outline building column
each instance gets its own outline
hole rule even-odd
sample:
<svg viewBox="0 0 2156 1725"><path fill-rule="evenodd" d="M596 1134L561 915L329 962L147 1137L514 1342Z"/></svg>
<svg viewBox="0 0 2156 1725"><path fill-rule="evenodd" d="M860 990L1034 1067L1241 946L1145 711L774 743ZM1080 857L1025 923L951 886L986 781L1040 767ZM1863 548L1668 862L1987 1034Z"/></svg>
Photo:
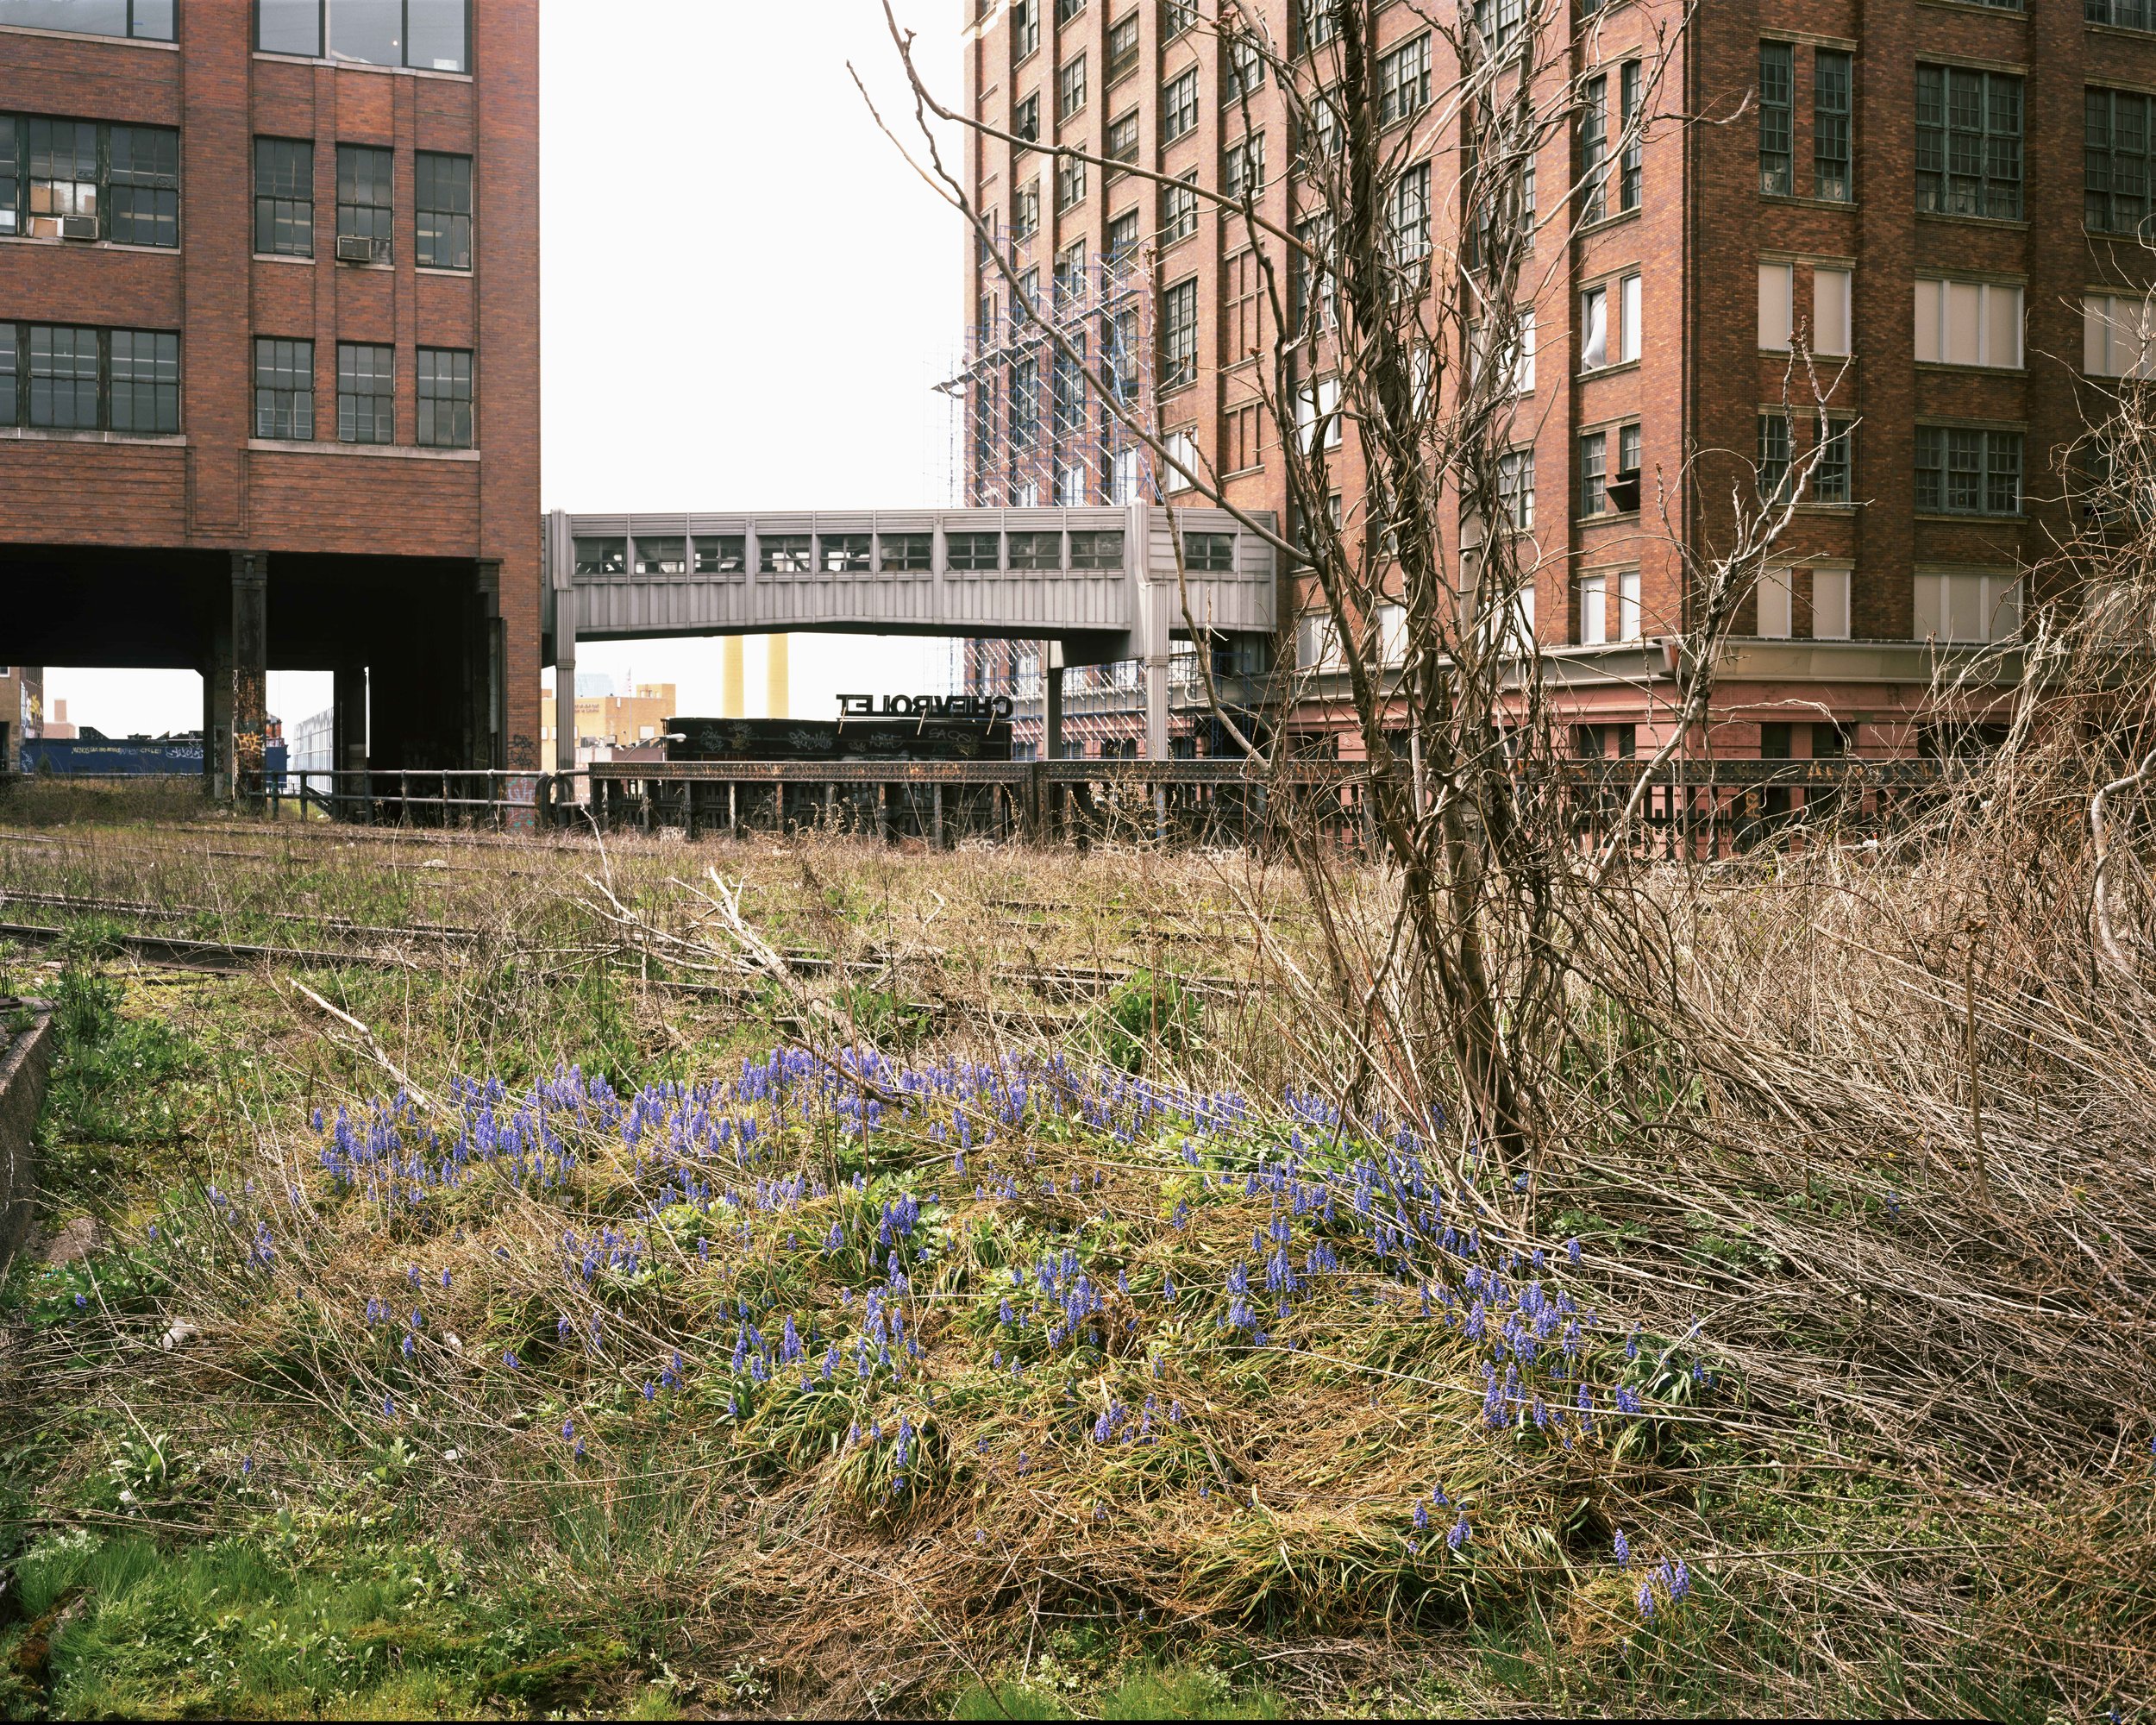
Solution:
<svg viewBox="0 0 2156 1725"><path fill-rule="evenodd" d="M1049 761L1062 758L1064 695L1064 668L1061 662L1060 643L1045 640L1040 643L1040 660L1044 691L1043 742L1043 758Z"/></svg>
<svg viewBox="0 0 2156 1725"><path fill-rule="evenodd" d="M499 771L506 769L506 640L501 606L501 563L495 560L479 560L476 564L466 644L467 700L464 756L467 768Z"/></svg>
<svg viewBox="0 0 2156 1725"><path fill-rule="evenodd" d="M204 795L216 803L229 800L233 793L231 759L234 672L233 615L229 590L213 599L209 623L209 639L203 674L204 709L202 724Z"/></svg>
<svg viewBox="0 0 2156 1725"><path fill-rule="evenodd" d="M234 553L232 586L233 672L232 676L231 758L235 794L259 796L266 755L267 558L260 553Z"/></svg>
<svg viewBox="0 0 2156 1725"><path fill-rule="evenodd" d="M365 772L368 764L368 673L364 664L355 660L342 662L334 668L331 768L340 774ZM331 781L332 806L341 812L354 805L345 800L360 792L360 785L346 781Z"/></svg>

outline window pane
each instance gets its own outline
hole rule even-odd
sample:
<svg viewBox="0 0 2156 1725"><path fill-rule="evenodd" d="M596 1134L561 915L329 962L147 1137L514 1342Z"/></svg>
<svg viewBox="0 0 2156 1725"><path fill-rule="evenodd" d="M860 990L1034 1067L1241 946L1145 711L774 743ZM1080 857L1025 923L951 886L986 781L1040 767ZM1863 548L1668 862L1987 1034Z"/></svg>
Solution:
<svg viewBox="0 0 2156 1725"><path fill-rule="evenodd" d="M627 541L621 538L580 538L574 541L573 550L576 574L580 577L626 574L627 571Z"/></svg>
<svg viewBox="0 0 2156 1725"><path fill-rule="evenodd" d="M179 245L179 132L166 128L113 126L109 133L110 237L118 242L171 248Z"/></svg>
<svg viewBox="0 0 2156 1725"><path fill-rule="evenodd" d="M949 535L947 543L947 566L950 569L968 571L996 570L1001 568L1001 535L990 533L956 533Z"/></svg>
<svg viewBox="0 0 2156 1725"><path fill-rule="evenodd" d="M1124 561L1124 534L1119 530L1081 531L1073 531L1071 537L1071 567L1075 569L1121 569Z"/></svg>
<svg viewBox="0 0 2156 1725"><path fill-rule="evenodd" d="M418 442L423 447L464 448L472 447L473 441L472 407L472 356L468 351L420 348L417 354Z"/></svg>
<svg viewBox="0 0 2156 1725"><path fill-rule="evenodd" d="M332 0L329 8L330 58L371 65L394 66L403 65L403 0Z"/></svg>
<svg viewBox="0 0 2156 1725"><path fill-rule="evenodd" d="M463 270L471 267L472 160L467 156L419 153L415 160L417 185L416 212L417 261L421 267Z"/></svg>
<svg viewBox="0 0 2156 1725"><path fill-rule="evenodd" d="M175 0L134 0L132 16L132 34L138 39L172 41L175 34Z"/></svg>
<svg viewBox="0 0 2156 1725"><path fill-rule="evenodd" d="M98 332L94 329L32 324L29 329L29 424L34 427L65 430L98 430Z"/></svg>
<svg viewBox="0 0 2156 1725"><path fill-rule="evenodd" d="M126 0L0 0L0 24L88 34L126 36L128 28Z"/></svg>
<svg viewBox="0 0 2156 1725"><path fill-rule="evenodd" d="M392 189L393 156L390 150L362 147L338 146L338 239L366 242L372 260L386 261L392 258Z"/></svg>
<svg viewBox="0 0 2156 1725"><path fill-rule="evenodd" d="M256 342L256 437L309 442L314 439L313 342L259 337Z"/></svg>
<svg viewBox="0 0 2156 1725"><path fill-rule="evenodd" d="M338 438L344 442L385 444L393 442L394 349L385 345L342 343L338 347Z"/></svg>
<svg viewBox="0 0 2156 1725"><path fill-rule="evenodd" d="M408 14L411 35L407 63L416 68L462 72L470 70L467 26L468 0L409 0Z"/></svg>
<svg viewBox="0 0 2156 1725"><path fill-rule="evenodd" d="M255 147L256 204L255 251L265 254L306 257L313 256L312 143L305 141L258 138Z"/></svg>
<svg viewBox="0 0 2156 1725"><path fill-rule="evenodd" d="M928 572L933 569L933 533L879 536L880 568L887 572Z"/></svg>
<svg viewBox="0 0 2156 1725"><path fill-rule="evenodd" d="M739 574L744 572L745 536L715 536L708 537L699 536L693 541L694 572L699 574Z"/></svg>
<svg viewBox="0 0 2156 1725"><path fill-rule="evenodd" d="M261 51L319 57L322 52L320 0L258 0L258 47Z"/></svg>
<svg viewBox="0 0 2156 1725"><path fill-rule="evenodd" d="M17 326L10 323L0 323L0 426L12 427L18 423Z"/></svg>
<svg viewBox="0 0 2156 1725"><path fill-rule="evenodd" d="M639 576L659 577L680 575L687 573L687 540L681 536L639 537L635 540L635 570Z"/></svg>
<svg viewBox="0 0 2156 1725"><path fill-rule="evenodd" d="M179 338L176 334L119 330L111 335L110 383L111 430L151 435L169 435L179 430Z"/></svg>

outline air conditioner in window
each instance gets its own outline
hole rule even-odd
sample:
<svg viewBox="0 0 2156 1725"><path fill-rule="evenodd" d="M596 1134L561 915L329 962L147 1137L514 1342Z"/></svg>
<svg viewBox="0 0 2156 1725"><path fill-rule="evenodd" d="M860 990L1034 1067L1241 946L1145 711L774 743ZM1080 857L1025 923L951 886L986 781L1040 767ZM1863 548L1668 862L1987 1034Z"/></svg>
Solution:
<svg viewBox="0 0 2156 1725"><path fill-rule="evenodd" d="M386 260L386 248L370 237L356 235L340 235L336 242L336 257L339 261L358 263L370 263L379 260Z"/></svg>
<svg viewBox="0 0 2156 1725"><path fill-rule="evenodd" d="M1611 512L1622 513L1636 512L1641 506L1641 475L1638 469L1619 472L1608 484L1606 494Z"/></svg>
<svg viewBox="0 0 2156 1725"><path fill-rule="evenodd" d="M72 215L61 216L60 223L60 235L64 240L95 242L100 238L100 221L95 215Z"/></svg>

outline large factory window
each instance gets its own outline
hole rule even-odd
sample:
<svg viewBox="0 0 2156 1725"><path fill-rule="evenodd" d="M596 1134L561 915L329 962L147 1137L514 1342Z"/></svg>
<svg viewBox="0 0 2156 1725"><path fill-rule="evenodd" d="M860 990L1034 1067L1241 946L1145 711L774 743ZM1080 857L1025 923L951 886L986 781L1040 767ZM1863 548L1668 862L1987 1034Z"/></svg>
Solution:
<svg viewBox="0 0 2156 1725"><path fill-rule="evenodd" d="M110 424L112 430L151 435L175 435L180 429L179 336L173 333L118 330L111 332L110 355Z"/></svg>
<svg viewBox="0 0 2156 1725"><path fill-rule="evenodd" d="M340 260L386 262L392 260L393 153L385 148L339 144L337 153L337 255Z"/></svg>
<svg viewBox="0 0 2156 1725"><path fill-rule="evenodd" d="M255 253L263 254L311 258L313 254L313 144L307 141L259 138L255 139Z"/></svg>
<svg viewBox="0 0 2156 1725"><path fill-rule="evenodd" d="M172 129L116 125L38 116L0 115L0 235L172 248L179 244L179 133Z"/></svg>
<svg viewBox="0 0 2156 1725"><path fill-rule="evenodd" d="M470 156L418 152L416 156L417 261L420 267L467 271L472 267L473 166Z"/></svg>
<svg viewBox="0 0 2156 1725"><path fill-rule="evenodd" d="M256 0L256 46L260 51L318 58L327 58L351 64L407 67L465 73L471 69L469 0Z"/></svg>
<svg viewBox="0 0 2156 1725"><path fill-rule="evenodd" d="M346 443L386 444L394 442L394 350L392 347L370 344L340 343L337 351L338 387L338 440Z"/></svg>
<svg viewBox="0 0 2156 1725"><path fill-rule="evenodd" d="M179 336L173 333L103 329L92 327L0 323L0 424L60 431L114 430L140 435L168 435L179 430Z"/></svg>
<svg viewBox="0 0 2156 1725"><path fill-rule="evenodd" d="M417 352L418 443L424 448L470 448L473 442L472 355L468 351L421 348Z"/></svg>
<svg viewBox="0 0 2156 1725"><path fill-rule="evenodd" d="M82 34L171 41L174 34L174 0L0 0L0 25Z"/></svg>
<svg viewBox="0 0 2156 1725"><path fill-rule="evenodd" d="M260 440L314 441L313 342L258 337L255 342L255 436Z"/></svg>

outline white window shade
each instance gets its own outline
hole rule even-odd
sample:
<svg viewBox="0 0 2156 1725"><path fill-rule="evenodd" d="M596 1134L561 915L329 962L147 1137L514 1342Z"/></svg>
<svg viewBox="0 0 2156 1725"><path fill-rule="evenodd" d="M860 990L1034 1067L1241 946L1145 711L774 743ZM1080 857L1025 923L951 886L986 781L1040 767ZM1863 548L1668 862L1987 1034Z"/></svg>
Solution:
<svg viewBox="0 0 2156 1725"><path fill-rule="evenodd" d="M1847 640L1851 638L1851 573L1846 570L1815 569L1812 573L1812 637L1817 640Z"/></svg>
<svg viewBox="0 0 2156 1725"><path fill-rule="evenodd" d="M1186 430L1171 433L1165 440L1165 451L1169 459L1163 476L1165 490L1170 492L1180 492L1194 489L1197 482L1194 477L1200 471L1198 449L1194 436Z"/></svg>
<svg viewBox="0 0 2156 1725"><path fill-rule="evenodd" d="M1852 353L1852 277L1848 270L1821 267L1814 271L1813 352L1822 356L1845 357Z"/></svg>
<svg viewBox="0 0 2156 1725"><path fill-rule="evenodd" d="M1536 389L1537 323L1535 312L1529 310L1521 314L1519 321L1520 344L1515 364L1514 388L1519 394L1530 394Z"/></svg>
<svg viewBox="0 0 2156 1725"><path fill-rule="evenodd" d="M2152 320L2147 302L2135 296L2090 295L2084 297L2084 371L2092 376L2143 379L2156 374L2156 342L2152 342Z"/></svg>
<svg viewBox="0 0 2156 1725"><path fill-rule="evenodd" d="M1342 446L1341 382L1334 377L1304 386L1297 392L1297 425L1305 453L1314 453L1320 446L1332 450Z"/></svg>
<svg viewBox="0 0 2156 1725"><path fill-rule="evenodd" d="M1403 664L1407 657L1407 612L1403 605L1387 603L1377 607L1376 616L1377 645L1381 664L1390 667Z"/></svg>
<svg viewBox="0 0 2156 1725"><path fill-rule="evenodd" d="M1344 662L1333 619L1328 613L1312 612L1297 618L1297 669L1306 672L1319 673L1341 669Z"/></svg>
<svg viewBox="0 0 2156 1725"><path fill-rule="evenodd" d="M1793 580L1789 568L1767 568L1761 573L1757 587L1758 618L1756 636L1764 639L1788 639L1793 635L1792 610Z"/></svg>
<svg viewBox="0 0 2156 1725"><path fill-rule="evenodd" d="M1920 277L1915 286L1915 357L1921 362L2018 370L2023 364L2024 290L2020 285Z"/></svg>
<svg viewBox="0 0 2156 1725"><path fill-rule="evenodd" d="M1977 644L2009 639L2020 631L2020 578L2009 573L1971 573L1919 574L1915 580L1915 638L1948 643Z"/></svg>
<svg viewBox="0 0 2156 1725"><path fill-rule="evenodd" d="M1790 346L1794 321L1794 268L1789 264L1763 264L1758 267L1758 346L1762 350L1787 351Z"/></svg>
<svg viewBox="0 0 2156 1725"><path fill-rule="evenodd" d="M1620 305L1618 360L1626 363L1637 361L1641 356L1641 277L1634 275L1624 278L1620 285Z"/></svg>
<svg viewBox="0 0 2156 1725"><path fill-rule="evenodd" d="M1579 640L1582 645L1604 645L1608 640L1607 578L1601 574L1590 574L1581 578L1579 593L1580 623Z"/></svg>
<svg viewBox="0 0 2156 1725"><path fill-rule="evenodd" d="M1624 571L1619 576L1619 640L1628 643L1641 640L1643 630L1641 602L1641 575L1638 570Z"/></svg>
<svg viewBox="0 0 2156 1725"><path fill-rule="evenodd" d="M1604 288L1597 287L1586 291L1582 298L1581 369L1589 371L1601 368L1608 363L1608 293Z"/></svg>

